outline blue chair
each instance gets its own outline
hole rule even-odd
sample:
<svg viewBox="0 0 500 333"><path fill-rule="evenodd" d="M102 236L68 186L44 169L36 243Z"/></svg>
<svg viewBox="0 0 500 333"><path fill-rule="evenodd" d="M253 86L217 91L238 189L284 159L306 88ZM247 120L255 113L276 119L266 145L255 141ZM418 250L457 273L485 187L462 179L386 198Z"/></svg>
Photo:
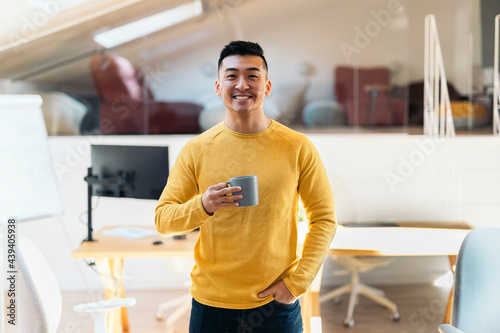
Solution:
<svg viewBox="0 0 500 333"><path fill-rule="evenodd" d="M452 308L451 325L445 324L439 326L439 333L457 333L500 332L500 227L476 227L467 235L462 244L458 256L455 277L455 285Z"/></svg>

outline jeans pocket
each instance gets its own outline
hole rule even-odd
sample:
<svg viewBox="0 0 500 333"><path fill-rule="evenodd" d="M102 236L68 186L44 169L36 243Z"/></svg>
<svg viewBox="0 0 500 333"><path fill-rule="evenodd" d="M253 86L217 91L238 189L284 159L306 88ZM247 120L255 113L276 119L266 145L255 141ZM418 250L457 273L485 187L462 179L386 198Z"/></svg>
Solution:
<svg viewBox="0 0 500 333"><path fill-rule="evenodd" d="M274 298L273 302L277 307L292 308L297 304L298 300L297 300L293 303L288 304L286 303L282 303L278 301L275 299Z"/></svg>

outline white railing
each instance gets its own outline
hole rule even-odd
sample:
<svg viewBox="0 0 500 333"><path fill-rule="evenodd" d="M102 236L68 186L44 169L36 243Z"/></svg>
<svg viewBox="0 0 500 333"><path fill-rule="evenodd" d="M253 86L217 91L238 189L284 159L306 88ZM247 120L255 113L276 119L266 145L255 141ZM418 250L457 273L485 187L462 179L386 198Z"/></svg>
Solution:
<svg viewBox="0 0 500 333"><path fill-rule="evenodd" d="M455 133L446 77L436 23L434 15L430 14L425 17L425 52L424 75L424 134L436 137L450 137L455 136Z"/></svg>
<svg viewBox="0 0 500 333"><path fill-rule="evenodd" d="M493 134L498 136L500 133L500 97L499 70L499 55L500 21L500 15L495 16L495 31L494 54L494 74L493 72L494 80L494 92L493 115Z"/></svg>

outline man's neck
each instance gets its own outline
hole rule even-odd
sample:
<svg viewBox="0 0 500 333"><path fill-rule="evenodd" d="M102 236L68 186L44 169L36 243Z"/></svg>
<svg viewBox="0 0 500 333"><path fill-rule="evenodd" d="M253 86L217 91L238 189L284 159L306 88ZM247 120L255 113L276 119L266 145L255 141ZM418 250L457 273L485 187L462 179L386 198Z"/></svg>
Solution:
<svg viewBox="0 0 500 333"><path fill-rule="evenodd" d="M271 120L263 114L258 117L245 116L241 116L237 117L231 116L226 117L225 124L230 130L240 133L257 133L263 131L268 128L271 124Z"/></svg>

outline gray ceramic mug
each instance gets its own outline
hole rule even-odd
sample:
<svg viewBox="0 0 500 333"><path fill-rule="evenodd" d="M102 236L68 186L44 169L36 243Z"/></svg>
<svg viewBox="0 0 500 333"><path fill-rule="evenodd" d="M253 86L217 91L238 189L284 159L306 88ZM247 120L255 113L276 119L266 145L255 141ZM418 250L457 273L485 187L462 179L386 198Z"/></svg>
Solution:
<svg viewBox="0 0 500 333"><path fill-rule="evenodd" d="M241 187L241 191L228 195L241 195L244 197L240 200L234 200L239 203L239 207L245 207L254 206L259 204L258 179L257 175L250 175L248 176L243 176L230 178L230 180L226 183L228 187L238 186Z"/></svg>

